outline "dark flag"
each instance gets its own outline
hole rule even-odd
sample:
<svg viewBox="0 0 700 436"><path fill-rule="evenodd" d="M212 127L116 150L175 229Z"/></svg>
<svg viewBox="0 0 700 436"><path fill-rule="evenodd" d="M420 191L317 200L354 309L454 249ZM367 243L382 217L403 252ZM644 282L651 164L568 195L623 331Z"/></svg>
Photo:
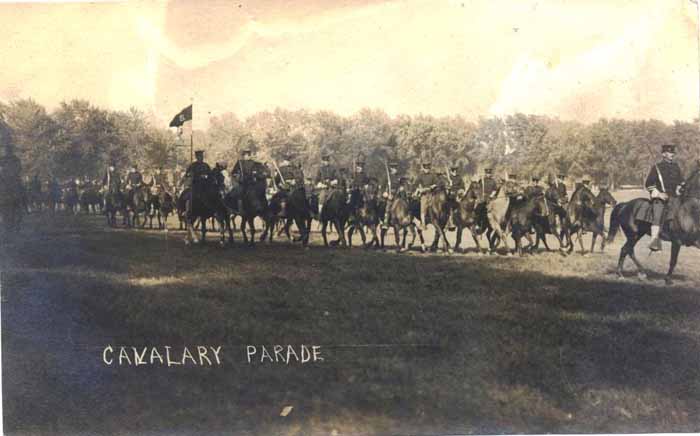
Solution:
<svg viewBox="0 0 700 436"><path fill-rule="evenodd" d="M180 111L172 120L169 125L169 127L179 127L183 125L187 121L192 120L192 105L189 106Z"/></svg>

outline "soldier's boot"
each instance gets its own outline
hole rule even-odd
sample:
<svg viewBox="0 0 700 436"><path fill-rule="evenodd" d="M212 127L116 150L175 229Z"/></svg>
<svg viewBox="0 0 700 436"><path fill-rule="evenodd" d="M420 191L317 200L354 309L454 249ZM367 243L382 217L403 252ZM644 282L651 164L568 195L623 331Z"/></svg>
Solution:
<svg viewBox="0 0 700 436"><path fill-rule="evenodd" d="M389 227L390 219L390 215L387 210L384 216L381 227L383 230L387 230Z"/></svg>
<svg viewBox="0 0 700 436"><path fill-rule="evenodd" d="M656 225L652 225L651 228L651 237L652 239L649 245L649 249L652 251L660 251L662 250L662 246L661 241L659 236L660 230L660 226Z"/></svg>

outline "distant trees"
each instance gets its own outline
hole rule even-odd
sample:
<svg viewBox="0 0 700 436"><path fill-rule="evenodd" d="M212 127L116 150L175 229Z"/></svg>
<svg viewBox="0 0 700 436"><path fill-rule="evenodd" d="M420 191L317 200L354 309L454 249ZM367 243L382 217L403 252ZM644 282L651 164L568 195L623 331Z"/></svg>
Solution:
<svg viewBox="0 0 700 436"><path fill-rule="evenodd" d="M422 159L430 160L437 171L444 171L446 166L455 163L469 173L476 173L489 166L498 174L515 173L525 176L568 172L575 178L587 174L598 182L617 184L639 184L653 159L657 159L661 143L677 143L681 162L697 158L700 133L697 124L677 121L670 125L657 120L602 119L589 125L555 118L522 114L466 120L462 117L436 117L424 115L390 117L383 110L366 108L351 116L341 116L330 111L287 110L278 108L241 119L231 113L211 118L208 130L194 132L195 146L207 149L208 160L236 161L241 149L252 139L259 159L276 161L285 153L295 153L307 172L315 172L322 153L330 153L337 165L350 167L359 154L367 158L369 174L381 177L385 171L383 159L397 159L404 170L415 174ZM51 113L31 99L0 103L0 113L14 130L18 152L28 173L61 178L101 174L108 162L114 160L122 167L133 164L150 169L160 164L169 169L189 162L189 138L178 138L173 131L156 125L142 112L134 108L125 112L103 110L83 100L66 101Z"/></svg>

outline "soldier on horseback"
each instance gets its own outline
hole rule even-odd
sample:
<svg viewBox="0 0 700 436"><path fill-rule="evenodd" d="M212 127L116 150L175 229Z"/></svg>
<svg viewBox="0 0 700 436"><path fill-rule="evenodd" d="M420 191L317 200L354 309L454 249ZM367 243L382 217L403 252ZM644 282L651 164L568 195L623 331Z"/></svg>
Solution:
<svg viewBox="0 0 700 436"><path fill-rule="evenodd" d="M677 162L674 161L675 153L675 145L666 144L662 146L662 160L654 165L650 170L645 182L646 189L650 192L652 217L651 222L651 241L649 245L650 250L654 251L658 251L662 248L659 236L660 230L664 222L672 218L674 209L678 206L683 182L683 177L681 169Z"/></svg>
<svg viewBox="0 0 700 436"><path fill-rule="evenodd" d="M107 193L111 194L115 194L119 192L121 188L121 179L116 170L116 166L113 161L108 168L106 172L102 182L103 188Z"/></svg>
<svg viewBox="0 0 700 436"><path fill-rule="evenodd" d="M150 186L157 188L159 192L170 192L170 187L165 173L163 173L163 166L158 166L155 170L154 174L152 176Z"/></svg>
<svg viewBox="0 0 700 436"><path fill-rule="evenodd" d="M215 184L218 188L222 196L225 195L226 185L224 171L227 167L227 164L224 162L216 162L215 166L211 171L211 175Z"/></svg>
<svg viewBox="0 0 700 436"><path fill-rule="evenodd" d="M126 185L127 197L130 202L133 199L134 193L138 190L143 186L143 177L135 163L130 169L126 177Z"/></svg>
<svg viewBox="0 0 700 436"><path fill-rule="evenodd" d="M397 161L392 160L388 162L388 168L387 179L383 184L383 189L384 191L382 196L386 199L386 204L384 216L382 223L382 229L386 230L389 226L391 217L391 205L396 197L406 197L406 186L405 182L406 178L402 175L399 174Z"/></svg>
<svg viewBox="0 0 700 436"><path fill-rule="evenodd" d="M561 173L556 176L555 180L555 184L561 204L564 204L568 202L568 196L567 187L565 183L566 175Z"/></svg>
<svg viewBox="0 0 700 436"><path fill-rule="evenodd" d="M536 175L531 177L531 184L525 188L525 193L528 198L534 198L544 196L545 192L544 187L540 183L540 177Z"/></svg>
<svg viewBox="0 0 700 436"><path fill-rule="evenodd" d="M430 161L423 161L421 165L421 171L416 180L417 189L416 190L416 194L420 199L420 211L421 229L425 231L427 224L427 215L429 203L429 193L438 186L438 177L432 172L431 168L432 166Z"/></svg>
<svg viewBox="0 0 700 436"><path fill-rule="evenodd" d="M466 192L467 187L465 186L465 182L458 165L455 164L450 167L445 175L446 186L449 200L451 204L451 212L449 216L447 226L448 230L453 230L457 227L454 224L453 212L459 200L463 197Z"/></svg>
<svg viewBox="0 0 700 436"><path fill-rule="evenodd" d="M351 183L351 188L361 190L370 183L370 179L365 172L365 161L363 155L359 155L355 164L352 182Z"/></svg>
<svg viewBox="0 0 700 436"><path fill-rule="evenodd" d="M211 168L204 160L204 150L197 150L195 153L195 161L190 164L185 173L185 184L191 186L191 196L186 202L186 211L189 215L192 210L192 204L195 197L201 197L206 188L206 184L211 173Z"/></svg>
<svg viewBox="0 0 700 436"><path fill-rule="evenodd" d="M246 148L241 151L241 157L234 166L231 172L231 177L238 184L233 188L237 197L237 206L239 214L243 214L243 197L245 192L255 185L258 176L262 177L263 175L257 173L260 164L252 159L252 148ZM252 145L254 141L250 140L248 144Z"/></svg>
<svg viewBox="0 0 700 436"><path fill-rule="evenodd" d="M320 214L324 203L330 191L337 188L339 185L339 176L337 168L330 163L330 156L324 152L321 157L321 164L315 181L316 187L319 191L319 216Z"/></svg>

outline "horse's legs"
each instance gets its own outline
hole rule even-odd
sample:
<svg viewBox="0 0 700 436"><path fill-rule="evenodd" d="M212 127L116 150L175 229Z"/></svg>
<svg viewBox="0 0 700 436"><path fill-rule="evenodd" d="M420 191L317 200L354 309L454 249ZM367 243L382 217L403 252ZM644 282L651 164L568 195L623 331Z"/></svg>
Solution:
<svg viewBox="0 0 700 436"><path fill-rule="evenodd" d="M248 243L250 247L254 247L255 237L255 230L254 221L255 217L254 216L250 216L247 220L249 229L250 229L250 238Z"/></svg>
<svg viewBox="0 0 700 436"><path fill-rule="evenodd" d="M203 217L202 217L200 221L201 225L201 242L204 243L206 239L206 233L207 229L206 225L207 219Z"/></svg>
<svg viewBox="0 0 700 436"><path fill-rule="evenodd" d="M479 239L477 236L474 226L471 226L470 228L470 232L474 241L477 251L478 254L482 254L482 250L480 244Z"/></svg>
<svg viewBox="0 0 700 436"><path fill-rule="evenodd" d="M672 279L671 277L677 263L678 258L681 247L681 244L677 241L673 240L672 243L672 248L670 262L668 271L665 278L665 282L669 285L672 284Z"/></svg>
<svg viewBox="0 0 700 436"><path fill-rule="evenodd" d="M635 236L629 236L626 242L621 249L618 264L617 272L618 276L622 278L624 260L628 256L632 259L636 266L638 271L638 276L641 278L646 278L646 274L643 267L636 257L634 252L634 248L637 243L641 238L642 235L638 234L633 235Z"/></svg>
<svg viewBox="0 0 700 436"><path fill-rule="evenodd" d="M581 253L584 254L586 253L585 249L583 245L583 226L582 226L578 229L577 236L578 241L581 249Z"/></svg>
<svg viewBox="0 0 700 436"><path fill-rule="evenodd" d="M324 244L325 247L328 247L327 234L327 229L328 221L326 220L322 220L321 223L321 231Z"/></svg>

